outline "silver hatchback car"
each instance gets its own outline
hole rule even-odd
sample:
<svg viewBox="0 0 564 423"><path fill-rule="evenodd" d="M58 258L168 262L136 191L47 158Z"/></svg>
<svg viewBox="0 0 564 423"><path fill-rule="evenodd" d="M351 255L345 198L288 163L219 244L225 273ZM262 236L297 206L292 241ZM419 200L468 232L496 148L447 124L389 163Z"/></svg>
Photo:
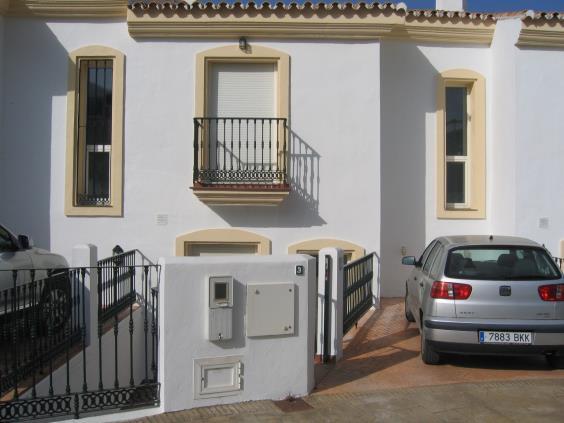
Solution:
<svg viewBox="0 0 564 423"><path fill-rule="evenodd" d="M448 236L435 239L427 247L420 258L403 257L402 264L415 266L406 282L405 311L407 320L417 322L421 336L421 359L427 364L439 364L443 353L521 355L544 354L554 367L564 366L564 280L561 271L545 248L528 239L502 236Z"/></svg>

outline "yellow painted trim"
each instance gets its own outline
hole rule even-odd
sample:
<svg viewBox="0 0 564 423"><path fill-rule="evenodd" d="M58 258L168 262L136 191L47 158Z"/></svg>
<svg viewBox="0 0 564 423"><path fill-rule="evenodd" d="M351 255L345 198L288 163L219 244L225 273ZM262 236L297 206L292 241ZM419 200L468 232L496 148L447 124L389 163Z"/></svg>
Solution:
<svg viewBox="0 0 564 423"><path fill-rule="evenodd" d="M211 49L198 53L196 57L196 81L195 112L197 117L202 117L206 116L207 105L206 102L206 94L208 91L208 76L209 66L215 62L248 63L272 63L276 64L277 70L277 97L278 101L277 108L278 118L289 118L289 98L290 76L289 70L290 62L290 58L288 54L274 49L251 43L246 51L242 51L237 44L228 45Z"/></svg>
<svg viewBox="0 0 564 423"><path fill-rule="evenodd" d="M439 76L437 86L437 110L436 114L437 124L437 217L444 219L484 219L486 214L486 99L485 78L477 72L464 69L444 71ZM446 207L445 192L446 185L445 178L446 159L445 154L445 89L449 86L466 86L470 88L470 117L470 137L468 145L470 157L470 197L468 209L452 209Z"/></svg>
<svg viewBox="0 0 564 423"><path fill-rule="evenodd" d="M404 35L399 38L406 38L412 41L475 44L483 44L490 45L493 39L495 28L495 24L492 20L478 24L475 21L467 19L456 22L436 20L438 21L418 20L408 19L403 27L399 28L399 35L402 31L405 31Z"/></svg>
<svg viewBox="0 0 564 423"><path fill-rule="evenodd" d="M109 47L101 46L87 46L74 51L70 54L69 59L67 106L67 130L65 190L65 215L70 216L122 216L123 212L123 135L124 113L124 85L125 57L123 53ZM76 137L78 129L76 123L77 110L76 103L77 93L78 63L81 58L106 58L113 59L112 145L110 172L111 172L110 193L110 206L102 207L89 207L77 206L75 201L78 182L75 177L77 166L76 159Z"/></svg>
<svg viewBox="0 0 564 423"><path fill-rule="evenodd" d="M280 190L273 190L255 191L243 190L239 191L235 190L229 190L223 191L200 189L194 189L194 193L198 198L199 200L208 205L231 205L236 206L244 205L267 206L278 206L289 194L289 190L282 191Z"/></svg>
<svg viewBox="0 0 564 423"><path fill-rule="evenodd" d="M316 239L299 242L288 246L288 254L296 254L302 251L318 251L324 248L330 248L330 247L343 249L345 253L350 253L352 261L362 258L365 254L365 249L358 245L348 241L336 239Z"/></svg>
<svg viewBox="0 0 564 423"><path fill-rule="evenodd" d="M390 32L394 25L403 21L403 17L392 14L386 16L381 12L367 13L358 12L344 13L337 10L320 13L295 12L267 13L252 11L234 14L229 11L225 13L219 13L215 10L202 12L196 11L183 15L176 14L170 15L136 12L128 10L127 17L129 31L132 37L201 38L237 38L241 36L262 38L295 39L329 38L334 39L371 39L378 38Z"/></svg>
<svg viewBox="0 0 564 423"><path fill-rule="evenodd" d="M188 12L182 12L174 14L154 13L150 11L128 10L127 17L129 31L132 37L169 38L237 38L242 36L271 39L376 39L384 37L405 38L416 41L491 44L495 27L495 21L491 20L482 21L474 19L443 19L407 16L402 12L386 12L376 9L343 10L336 8L329 10L283 10L274 12L245 10L235 8L221 11L192 9Z"/></svg>
<svg viewBox="0 0 564 423"><path fill-rule="evenodd" d="M253 244L257 246L257 255L271 255L271 243L270 239L248 231L237 229L207 229L186 233L176 237L175 246L175 256L186 256L187 245L192 244Z"/></svg>
<svg viewBox="0 0 564 423"><path fill-rule="evenodd" d="M15 16L61 17L66 18L97 18L120 17L125 17L127 10L127 0L9 0L9 7L7 14Z"/></svg>
<svg viewBox="0 0 564 423"><path fill-rule="evenodd" d="M516 44L519 47L541 47L564 48L564 23L557 22L550 25L540 23L528 24L523 23L523 27L521 30L519 38Z"/></svg>

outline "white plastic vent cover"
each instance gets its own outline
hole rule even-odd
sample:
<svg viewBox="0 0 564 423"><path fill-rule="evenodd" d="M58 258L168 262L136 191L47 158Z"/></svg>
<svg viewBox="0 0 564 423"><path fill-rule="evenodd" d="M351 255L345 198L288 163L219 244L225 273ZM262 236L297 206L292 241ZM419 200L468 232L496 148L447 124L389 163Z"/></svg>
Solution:
<svg viewBox="0 0 564 423"><path fill-rule="evenodd" d="M194 359L194 398L196 399L220 397L239 394L242 390L242 356L229 356L227 357L222 357Z"/></svg>

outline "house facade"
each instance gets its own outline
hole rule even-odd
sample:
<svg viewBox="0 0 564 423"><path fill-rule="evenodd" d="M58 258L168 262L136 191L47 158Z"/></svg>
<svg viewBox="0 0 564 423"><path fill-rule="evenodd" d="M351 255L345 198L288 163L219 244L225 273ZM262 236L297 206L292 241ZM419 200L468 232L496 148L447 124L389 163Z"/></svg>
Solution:
<svg viewBox="0 0 564 423"><path fill-rule="evenodd" d="M149 0L2 0L0 6L0 221L15 231L32 235L36 244L70 257L74 244L94 243L105 257L117 243L124 249L138 249L151 258L174 255L314 253L324 247L342 247L349 261L375 250L381 261L382 296L403 296L406 271L400 264L402 255L418 255L430 240L443 234L513 234L533 238L558 256L564 227L564 201L558 193L564 170L560 164L564 149L564 15L553 13L479 14L445 9L447 2L430 11L408 10L402 3L236 4Z"/></svg>

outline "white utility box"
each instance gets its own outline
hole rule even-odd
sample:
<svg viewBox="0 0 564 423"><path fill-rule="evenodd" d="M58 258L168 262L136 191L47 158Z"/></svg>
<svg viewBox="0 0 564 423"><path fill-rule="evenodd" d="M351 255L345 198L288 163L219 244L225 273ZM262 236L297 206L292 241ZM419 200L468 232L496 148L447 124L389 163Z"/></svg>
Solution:
<svg viewBox="0 0 564 423"><path fill-rule="evenodd" d="M229 276L209 276L209 309L208 332L208 339L211 341L217 341L228 340L232 338L233 326L233 277Z"/></svg>
<svg viewBox="0 0 564 423"><path fill-rule="evenodd" d="M296 286L292 283L278 283L260 284L256 283L247 285L247 320L246 328L247 336L251 337L260 336L285 335L294 335L294 314L296 294Z"/></svg>

